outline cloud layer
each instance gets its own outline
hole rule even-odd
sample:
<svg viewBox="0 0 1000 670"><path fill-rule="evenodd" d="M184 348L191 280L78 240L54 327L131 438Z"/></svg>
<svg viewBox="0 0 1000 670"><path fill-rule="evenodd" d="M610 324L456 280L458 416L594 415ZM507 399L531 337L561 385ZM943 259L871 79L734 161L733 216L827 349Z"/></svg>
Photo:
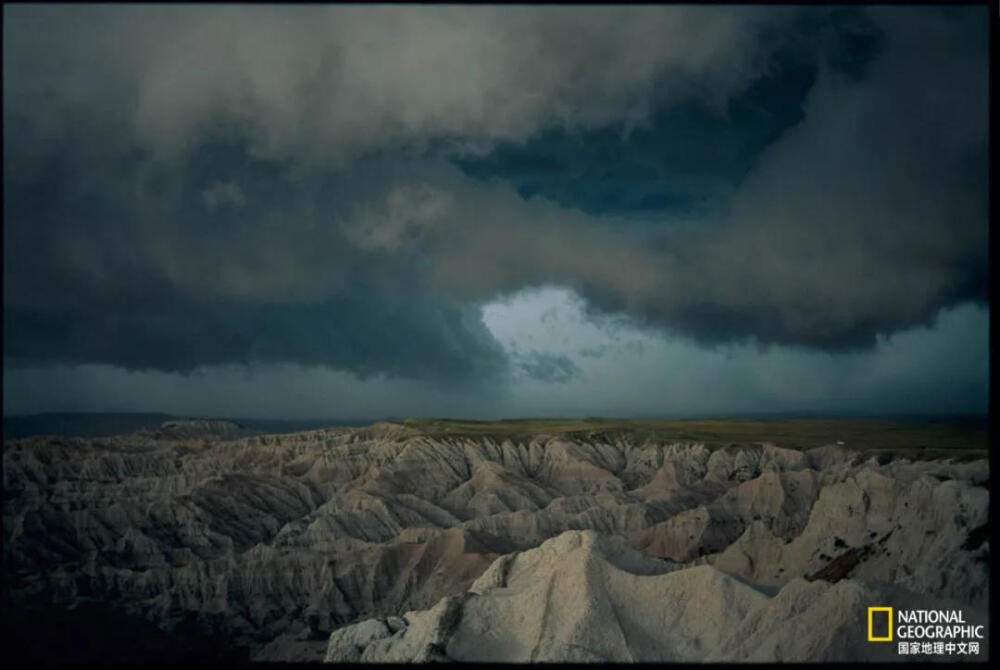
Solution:
<svg viewBox="0 0 1000 670"><path fill-rule="evenodd" d="M549 284L574 288L594 314L618 314L637 325L711 344L745 341L837 351L875 346L878 336L927 324L944 308L987 297L987 17L984 8L782 9L713 7L554 8L532 7L24 7L4 8L4 274L5 360L16 363L100 364L178 372L227 363L295 363L432 381L495 380L514 374L563 383L579 373L572 361L538 353L513 360L482 322L480 305L527 287ZM542 147L531 169L560 175L558 163L544 167L546 133L562 136L561 162L596 167L558 192L540 187L527 198L516 165L476 171L467 166L527 146ZM709 213L659 205L669 194L702 193L682 180L686 155L725 177ZM731 127L741 153L709 160L682 141L699 118L710 128ZM597 207L589 193L604 180L644 188L641 221L625 207ZM642 168L629 138L646 132L672 153L670 167L630 180ZM785 91L798 111L776 120L761 98ZM607 150L574 152L599 134Z"/></svg>

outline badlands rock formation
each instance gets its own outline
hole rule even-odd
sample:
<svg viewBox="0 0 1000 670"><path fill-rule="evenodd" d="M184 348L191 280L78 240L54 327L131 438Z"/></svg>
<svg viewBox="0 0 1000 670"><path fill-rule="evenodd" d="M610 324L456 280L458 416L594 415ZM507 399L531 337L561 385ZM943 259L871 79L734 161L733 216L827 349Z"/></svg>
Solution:
<svg viewBox="0 0 1000 670"><path fill-rule="evenodd" d="M648 661L685 662L718 661L890 661L898 658L895 646L865 643L867 605L892 601L896 606L951 609L963 606L958 602L885 585L872 586L851 579L834 583L793 578L776 595L708 565L673 569L640 554L621 540L589 531L568 531L532 550L499 558L466 593L447 597L429 610L362 622L333 632L326 658L327 662L421 662L443 660L482 662L625 662ZM965 607L966 617L985 624L986 609Z"/></svg>
<svg viewBox="0 0 1000 670"><path fill-rule="evenodd" d="M5 598L14 609L63 608L98 602L169 631L210 630L260 660L879 660L890 645L857 644L867 603L956 603L974 616L988 603L988 463L865 458L834 445L804 452L765 444L711 450L700 444L663 443L608 433L490 437L429 437L401 424L239 438L238 426L174 424L160 430L102 439L38 437L4 442L4 538Z"/></svg>

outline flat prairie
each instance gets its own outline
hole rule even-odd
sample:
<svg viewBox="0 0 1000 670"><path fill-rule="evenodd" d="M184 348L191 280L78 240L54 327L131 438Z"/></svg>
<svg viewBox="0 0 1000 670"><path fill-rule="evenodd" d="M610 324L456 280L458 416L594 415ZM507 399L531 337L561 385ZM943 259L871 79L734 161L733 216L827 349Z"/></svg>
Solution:
<svg viewBox="0 0 1000 670"><path fill-rule="evenodd" d="M983 458L988 448L988 420L984 417L899 418L797 418L765 419L718 418L706 419L625 419L592 417L580 419L521 418L484 421L426 418L409 418L400 423L431 437L454 436L485 436L529 438L539 434L586 436L596 433L627 433L636 438L662 442L698 442L711 449L733 446L768 443L783 447L803 450L840 442L851 449L869 455L884 452L923 460L939 458Z"/></svg>

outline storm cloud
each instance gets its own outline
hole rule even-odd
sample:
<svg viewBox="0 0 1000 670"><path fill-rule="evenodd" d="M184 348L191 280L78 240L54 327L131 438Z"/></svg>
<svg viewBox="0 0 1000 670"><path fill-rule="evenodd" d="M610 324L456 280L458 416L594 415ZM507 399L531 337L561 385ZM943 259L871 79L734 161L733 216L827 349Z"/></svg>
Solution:
<svg viewBox="0 0 1000 670"><path fill-rule="evenodd" d="M4 10L4 358L9 366L104 364L132 370L183 372L224 364L296 364L439 383L496 381L520 374L551 384L580 377L578 365L561 354L511 354L483 323L481 306L533 286L572 288L582 299L589 319L621 318L633 326L707 345L748 342L829 352L874 349L882 336L934 323L941 310L987 299L988 26L985 8L537 7L328 7L6 6Z"/></svg>

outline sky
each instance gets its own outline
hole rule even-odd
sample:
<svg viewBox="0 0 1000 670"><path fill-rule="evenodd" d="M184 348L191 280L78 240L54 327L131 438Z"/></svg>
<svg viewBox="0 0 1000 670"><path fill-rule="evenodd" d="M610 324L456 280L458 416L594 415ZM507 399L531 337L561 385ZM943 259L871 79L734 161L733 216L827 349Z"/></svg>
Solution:
<svg viewBox="0 0 1000 670"><path fill-rule="evenodd" d="M197 416L312 418L595 416L650 417L768 414L923 414L985 412L988 406L988 9L984 6L528 6L6 5L4 11L3 415L52 411L159 412Z"/></svg>

